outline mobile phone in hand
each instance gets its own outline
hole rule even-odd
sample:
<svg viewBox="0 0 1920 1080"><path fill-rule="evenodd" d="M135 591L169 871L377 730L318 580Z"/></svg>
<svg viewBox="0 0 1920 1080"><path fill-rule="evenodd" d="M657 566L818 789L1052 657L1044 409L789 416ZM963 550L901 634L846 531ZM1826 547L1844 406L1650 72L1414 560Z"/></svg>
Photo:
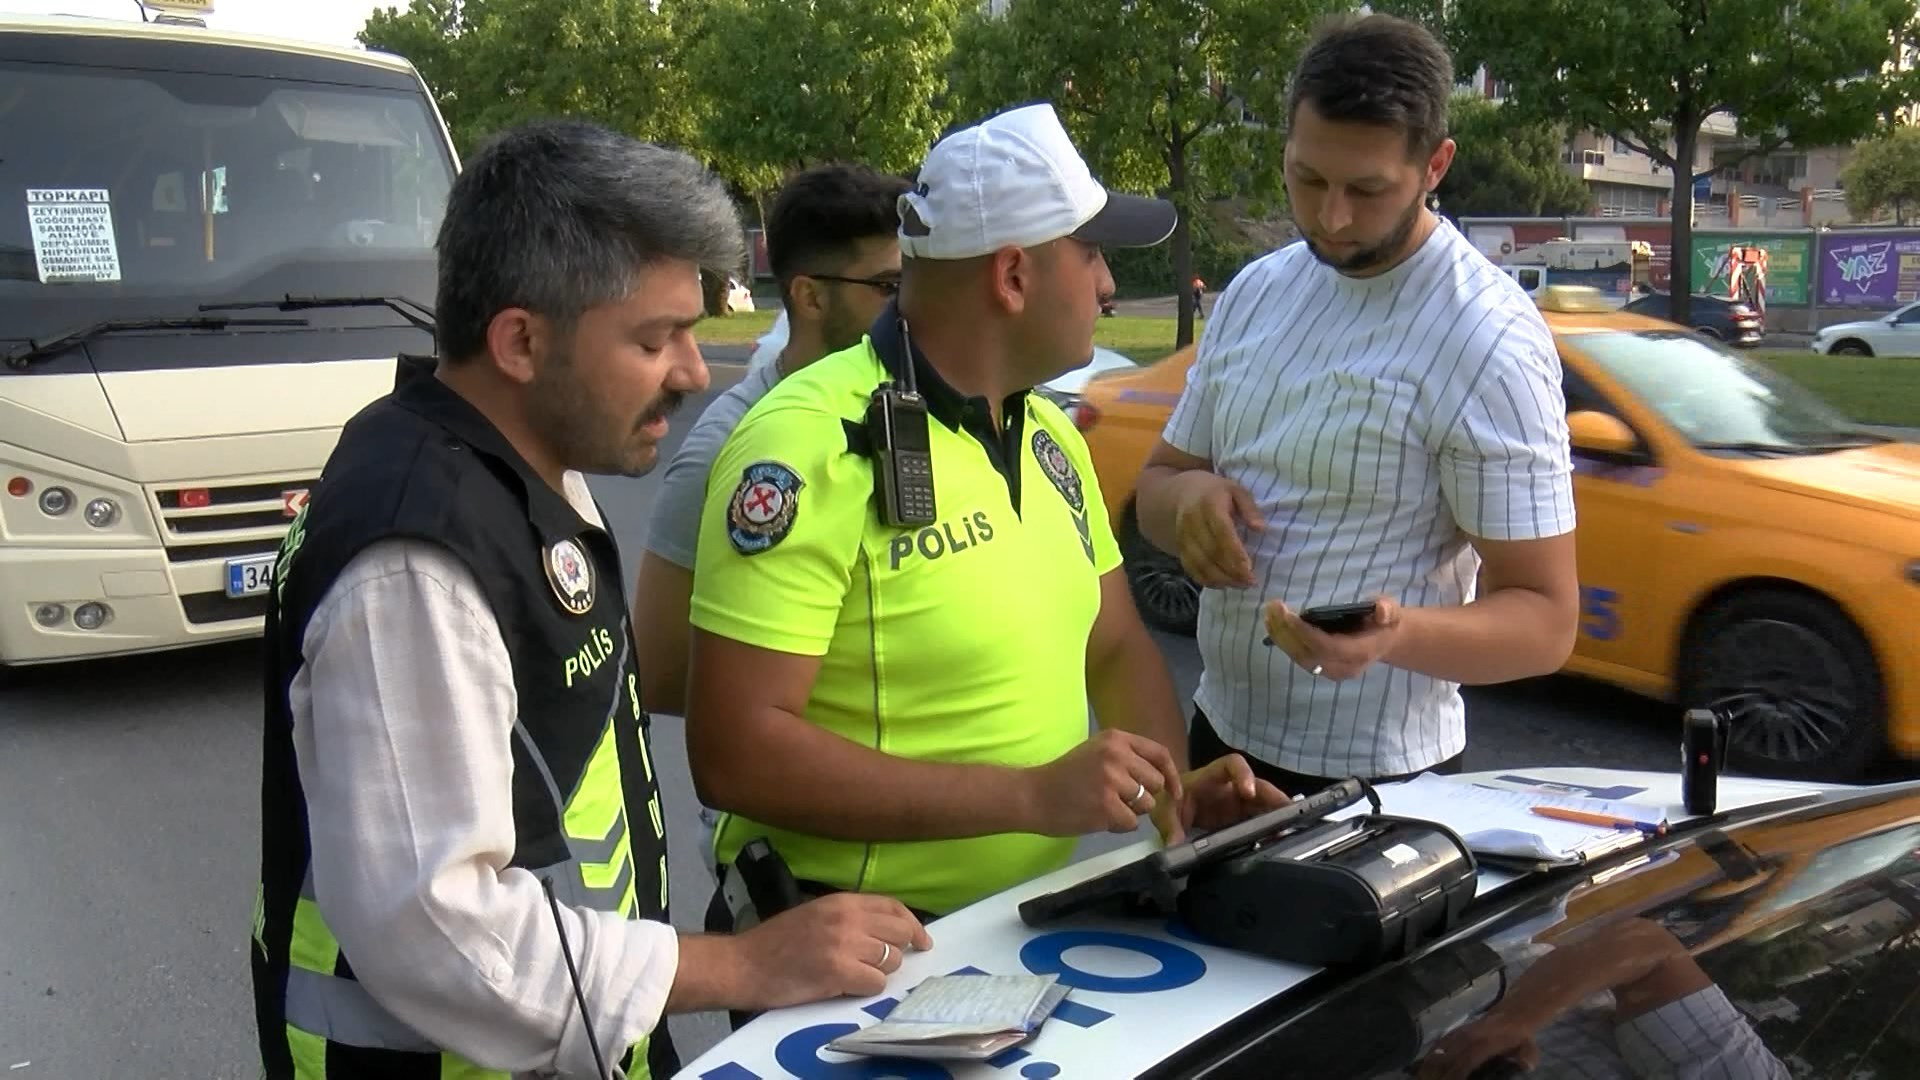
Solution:
<svg viewBox="0 0 1920 1080"><path fill-rule="evenodd" d="M1348 634L1358 632L1364 628L1376 609L1376 602L1371 600L1362 602L1326 605L1310 608L1300 613L1301 621L1323 632L1333 634Z"/></svg>

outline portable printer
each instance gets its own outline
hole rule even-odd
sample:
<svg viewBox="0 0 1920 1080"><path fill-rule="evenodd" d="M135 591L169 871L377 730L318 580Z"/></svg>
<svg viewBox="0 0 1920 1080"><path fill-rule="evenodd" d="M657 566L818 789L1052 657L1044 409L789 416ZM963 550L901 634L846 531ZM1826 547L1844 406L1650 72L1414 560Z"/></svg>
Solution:
<svg viewBox="0 0 1920 1080"><path fill-rule="evenodd" d="M1475 893L1477 868L1471 852L1455 832L1436 822L1382 815L1378 796L1360 780L1353 778L1241 823L1208 833L1020 905L1020 917L1034 927L1076 912L1102 907L1115 914L1181 915L1194 936L1214 944L1292 962L1325 967L1372 964L1403 955L1453 928ZM1327 815L1356 803L1364 794L1375 813L1329 821Z"/></svg>
<svg viewBox="0 0 1920 1080"><path fill-rule="evenodd" d="M1407 954L1455 927L1476 890L1476 863L1460 836L1436 822L1374 814L1312 825L1276 839L1242 856L1190 874L1178 901L1178 911L1196 935L1215 944L1301 964L1324 967L1369 966Z"/></svg>

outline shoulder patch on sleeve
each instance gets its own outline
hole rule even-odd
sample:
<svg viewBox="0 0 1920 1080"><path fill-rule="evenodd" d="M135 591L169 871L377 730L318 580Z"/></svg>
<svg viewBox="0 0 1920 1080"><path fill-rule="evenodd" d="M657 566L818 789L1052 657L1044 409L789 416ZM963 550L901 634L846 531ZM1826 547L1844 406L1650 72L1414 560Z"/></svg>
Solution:
<svg viewBox="0 0 1920 1080"><path fill-rule="evenodd" d="M806 483L798 472L780 461L760 460L746 466L728 505L728 537L734 549L744 555L758 554L775 546L790 533L797 515L799 493Z"/></svg>
<svg viewBox="0 0 1920 1080"><path fill-rule="evenodd" d="M1064 450L1044 427L1036 427L1030 441L1033 455L1044 473L1059 492L1076 515L1086 510L1080 475Z"/></svg>

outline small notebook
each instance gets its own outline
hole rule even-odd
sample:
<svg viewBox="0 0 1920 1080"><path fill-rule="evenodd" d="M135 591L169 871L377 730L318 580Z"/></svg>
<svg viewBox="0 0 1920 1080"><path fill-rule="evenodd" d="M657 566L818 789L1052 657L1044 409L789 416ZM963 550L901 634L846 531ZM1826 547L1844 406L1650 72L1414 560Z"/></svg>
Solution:
<svg viewBox="0 0 1920 1080"><path fill-rule="evenodd" d="M1556 863L1579 861L1641 842L1645 835L1638 831L1564 821L1533 814L1532 807L1545 806L1584 811L1651 825L1665 825L1665 812L1659 807L1552 793L1485 787L1467 781L1427 773L1408 781L1376 786L1384 814L1439 822L1454 830L1475 854ZM1332 816L1344 817L1371 809L1363 803Z"/></svg>
<svg viewBox="0 0 1920 1080"><path fill-rule="evenodd" d="M829 1042L827 1049L871 1056L959 1059L988 1059L1030 1038L1065 997L1070 989L1058 983L1056 975L1027 976L954 975L931 977L917 985L882 1021Z"/></svg>

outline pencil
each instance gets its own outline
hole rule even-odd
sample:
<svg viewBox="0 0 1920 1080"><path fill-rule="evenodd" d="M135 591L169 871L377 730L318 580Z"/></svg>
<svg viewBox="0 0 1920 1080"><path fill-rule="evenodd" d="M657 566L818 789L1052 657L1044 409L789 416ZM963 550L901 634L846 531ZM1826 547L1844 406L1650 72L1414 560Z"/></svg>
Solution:
<svg viewBox="0 0 1920 1080"><path fill-rule="evenodd" d="M1533 806L1532 813L1542 816L1577 823L1633 830L1652 835L1662 834L1665 830L1663 825L1640 822L1632 819L1549 806Z"/></svg>

